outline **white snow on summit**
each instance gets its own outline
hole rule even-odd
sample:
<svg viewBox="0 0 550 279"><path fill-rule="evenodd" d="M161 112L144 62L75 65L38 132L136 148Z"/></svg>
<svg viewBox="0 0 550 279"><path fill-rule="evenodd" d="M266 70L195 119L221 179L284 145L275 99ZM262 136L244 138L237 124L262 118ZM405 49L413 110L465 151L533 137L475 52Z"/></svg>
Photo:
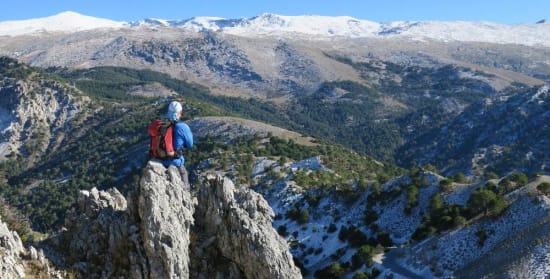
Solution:
<svg viewBox="0 0 550 279"><path fill-rule="evenodd" d="M31 34L45 32L73 32L103 28L119 28L129 25L125 22L119 22L105 19L82 15L75 12L67 11L49 17L33 19L0 22L0 36L15 36L27 34Z"/></svg>
<svg viewBox="0 0 550 279"><path fill-rule="evenodd" d="M227 27L223 29L227 33L246 36L257 34L265 35L268 34L276 34L281 32L292 33L298 33L311 35L332 36L361 37L369 37L374 36L379 28L379 23L363 20L359 20L351 17L343 16L336 17L320 16L284 16L272 14L265 14L249 19L243 20L235 26Z"/></svg>
<svg viewBox="0 0 550 279"><path fill-rule="evenodd" d="M412 23L408 22L394 22L382 26L386 33L392 33L388 31L397 29L395 35L404 36L414 38L422 38L431 39L439 41L473 41L496 43L518 44L534 46L539 45L550 46L550 25L546 24L529 24L509 25L486 22L448 21L425 21Z"/></svg>
<svg viewBox="0 0 550 279"><path fill-rule="evenodd" d="M288 16L266 13L252 18L230 19L215 17L196 17L184 20L146 19L131 23L114 21L86 16L73 12L65 12L50 17L25 20L0 22L0 35L18 36L17 35L59 31L74 32L99 28L135 28L143 26L153 27L158 26L177 28L198 32L212 31L247 37L264 36L299 36L311 39L319 39L336 37L359 38L402 38L420 41L427 41L431 40L446 42L457 41L480 42L503 44L515 44L533 46L550 47L550 23L544 20L533 24L521 24L511 25L486 22L452 21L398 21L386 23L381 23L344 16L333 17L312 15L294 16Z"/></svg>

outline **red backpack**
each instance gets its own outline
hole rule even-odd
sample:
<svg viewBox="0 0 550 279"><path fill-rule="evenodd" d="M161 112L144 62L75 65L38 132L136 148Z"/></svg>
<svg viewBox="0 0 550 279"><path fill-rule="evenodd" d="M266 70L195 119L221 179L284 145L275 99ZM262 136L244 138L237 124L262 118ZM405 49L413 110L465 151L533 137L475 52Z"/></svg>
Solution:
<svg viewBox="0 0 550 279"><path fill-rule="evenodd" d="M175 151L173 145L173 129L175 122L167 119L162 119L154 118L148 126L148 133L151 137L150 146L150 156L161 159L167 159L175 157Z"/></svg>

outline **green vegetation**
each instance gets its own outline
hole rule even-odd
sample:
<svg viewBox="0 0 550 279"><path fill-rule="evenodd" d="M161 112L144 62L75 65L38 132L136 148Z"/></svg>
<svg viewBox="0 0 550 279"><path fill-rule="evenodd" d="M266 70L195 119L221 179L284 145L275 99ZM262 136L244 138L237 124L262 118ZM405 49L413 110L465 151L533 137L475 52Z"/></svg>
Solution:
<svg viewBox="0 0 550 279"><path fill-rule="evenodd" d="M359 268L364 264L368 267L372 267L373 265L373 261L372 259L376 252L375 248L369 245L362 245L362 246L358 248L356 252L352 257L352 269L355 269L354 270Z"/></svg>
<svg viewBox="0 0 550 279"><path fill-rule="evenodd" d="M291 209L286 213L286 217L295 221L302 225L307 224L309 221L309 211L306 209L299 209L295 207Z"/></svg>
<svg viewBox="0 0 550 279"><path fill-rule="evenodd" d="M291 123L291 128L299 128L304 132L322 138L329 139L359 151L367 153L383 160L392 160L393 152L401 143L400 128L396 123L379 121L372 117L381 97L380 93L362 85L348 81L337 82L326 83L314 94L295 99L290 105L286 112L295 124ZM342 97L336 98L332 96L332 92L337 89L349 92Z"/></svg>
<svg viewBox="0 0 550 279"><path fill-rule="evenodd" d="M19 236L23 237L31 232L29 221L26 216L22 214L15 208L9 205L4 199L0 198L0 218L2 222L6 223L9 229L17 232Z"/></svg>
<svg viewBox="0 0 550 279"><path fill-rule="evenodd" d="M38 71L33 68L21 63L14 59L4 56L0 56L0 80L4 78L4 77L11 78L18 80L23 80L29 77L32 73Z"/></svg>
<svg viewBox="0 0 550 279"><path fill-rule="evenodd" d="M504 197L488 189L481 188L472 193L468 201L468 207L472 214L478 214L483 212L485 216L497 216L505 210L507 206L507 203Z"/></svg>
<svg viewBox="0 0 550 279"><path fill-rule="evenodd" d="M142 97L130 96L128 93L132 87L142 85L153 83L158 83L175 92L183 98L197 110L197 115L227 115L244 117L278 125L285 128L288 121L283 113L279 112L273 104L256 100L251 98L249 99L211 95L205 87L173 78L166 74L148 70L142 70L114 67L98 67L90 69L75 71L71 71L60 69L54 69L53 72L74 83L86 93L97 98L115 101L140 100L149 98Z"/></svg>
<svg viewBox="0 0 550 279"><path fill-rule="evenodd" d="M401 145L403 128L413 122L407 110L388 114L378 111L383 94L387 93L415 109L426 109L434 104L428 99L423 99L421 92L436 86L438 94L452 94L445 90L467 85L469 81L457 79L449 84L442 81L443 73L457 73L457 68L445 68L429 72L428 78L416 75L427 69L417 68L398 69L397 65L388 65L388 71L404 71L408 74L402 86L413 90L406 94L386 79L380 87L369 87L350 81L326 82L312 95L298 97L284 108L263 101L211 95L205 87L172 78L168 75L152 71L110 67L100 67L86 70L70 71L63 69L49 69L50 76L62 87L66 84L73 84L93 99L91 106L85 109L85 115L77 116L67 129L66 140L59 151L50 153L35 166L27 170L26 158L15 155L8 161L0 163L0 193L32 220L32 227L41 231L55 230L62 224L65 213L74 203L79 190L94 187L102 189L115 186L125 194L135 188L140 171L147 159L145 147L148 137L143 131L149 120L163 111L163 105L151 105L156 99L127 95L132 87L157 83L177 93L185 105L186 117L213 115L233 115L271 123L282 127L293 128L343 145L335 145L330 142L322 142L315 146L302 146L293 141L270 136L266 140L257 136L239 138L227 144L210 136L197 142L197 146L186 154L187 164L191 170L199 168L200 163L208 161L212 168L225 171L238 183L252 184L250 178L255 157L270 157L281 163L319 156L329 170L301 171L294 172L294 180L305 189L333 190L354 198L371 187L374 191L369 200L386 200L406 191L408 212L418 204L419 188L426 185L425 181L413 175L413 183L382 192L380 184L405 172L400 168L376 161L362 152L366 151L380 158L391 160L396 149ZM428 231L445 229L464 222L462 209L434 202L431 217L424 222ZM34 74L34 69L20 64L13 60L3 59L0 63L1 75L16 78L25 78ZM304 208L288 215L300 223L306 223L310 217ZM41 142L38 136L36 141L27 142L26 149L29 156L36 152ZM513 185L522 185L526 178L520 174L509 177ZM458 96L462 101L474 100L481 92ZM365 215L365 222L372 223L377 217L373 213ZM308 200L309 206L314 207L319 200L312 196ZM444 189L453 185L447 178L441 184ZM427 165L426 169L437 171L433 165ZM389 118L379 122L379 115ZM463 181L458 173L453 179ZM367 69L370 65L353 65ZM274 173L269 179L279 179ZM351 151L348 146L360 151Z"/></svg>
<svg viewBox="0 0 550 279"><path fill-rule="evenodd" d="M550 183L548 182L542 182L537 186L537 190L538 190L543 194L548 196L549 194L550 196Z"/></svg>
<svg viewBox="0 0 550 279"><path fill-rule="evenodd" d="M413 207L414 208L417 204L418 206L418 200L419 192L418 188L414 185L410 185L407 190L407 202L405 208L405 212L408 214L410 214Z"/></svg>
<svg viewBox="0 0 550 279"><path fill-rule="evenodd" d="M487 233L483 230L481 229L476 232L476 236L478 237L478 245L482 248L485 242L488 237Z"/></svg>
<svg viewBox="0 0 550 279"><path fill-rule="evenodd" d="M383 181L403 173L402 169L389 164L382 164L365 155L350 150L342 146L326 144L321 144L314 146L308 146L300 145L291 140L270 136L267 140L255 135L251 137L240 137L234 140L229 144L224 144L219 140L209 137L197 142L197 147L189 152L190 157L188 165L192 167L207 159L213 161L211 166L219 170L235 169L227 174L239 182L249 184L254 157L287 158L297 161L320 155L322 163L330 170L320 170L310 171L298 170L294 175L294 181L306 189L333 189L351 196L356 196L366 189L366 180L379 180ZM364 187L354 188L355 183L364 185Z"/></svg>
<svg viewBox="0 0 550 279"><path fill-rule="evenodd" d="M439 184L441 188L444 192L448 192L452 190L452 180L448 179L449 178L445 178L441 180Z"/></svg>
<svg viewBox="0 0 550 279"><path fill-rule="evenodd" d="M452 176L452 178L454 182L463 184L468 182L468 181L466 177L462 172L458 172Z"/></svg>
<svg viewBox="0 0 550 279"><path fill-rule="evenodd" d="M11 171L12 164L0 164L0 173L10 173L7 185L0 189L2 195L31 218L34 229L41 231L53 230L62 224L67 211L74 203L78 190L96 188L103 189L115 186L125 193L135 187L141 168L146 159L146 150L141 147L148 137L143 131L148 122L155 113L154 109L144 110L138 104L120 105L105 103L101 117L88 119L82 124L73 123L74 127L68 129L68 140L63 149L53 153L48 154L48 158L37 165L27 170ZM133 154L134 162L130 161L127 154ZM36 185L27 192L23 190L29 188L29 185ZM84 132L80 138L72 138Z"/></svg>
<svg viewBox="0 0 550 279"><path fill-rule="evenodd" d="M328 279L337 278L342 278L346 271L344 267L339 263L338 262L334 262L329 266L323 269L316 271L314 275L316 279L317 278L324 278Z"/></svg>
<svg viewBox="0 0 550 279"><path fill-rule="evenodd" d="M466 211L461 207L457 205L447 204L444 202L440 193L435 193L430 200L430 214L423 217L422 224L417 228L412 237L414 239L418 240L423 239L437 232L438 232L454 228L465 224L466 220Z"/></svg>

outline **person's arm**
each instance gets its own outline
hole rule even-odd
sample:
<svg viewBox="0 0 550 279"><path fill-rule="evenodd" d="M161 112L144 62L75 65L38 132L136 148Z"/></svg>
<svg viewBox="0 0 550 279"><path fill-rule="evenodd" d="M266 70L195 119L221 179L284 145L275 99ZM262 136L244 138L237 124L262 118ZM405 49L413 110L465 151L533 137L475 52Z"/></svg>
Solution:
<svg viewBox="0 0 550 279"><path fill-rule="evenodd" d="M181 123L181 125L178 125L179 134L183 137L183 140L181 148L191 149L194 143L193 139L193 135L188 125L184 123Z"/></svg>

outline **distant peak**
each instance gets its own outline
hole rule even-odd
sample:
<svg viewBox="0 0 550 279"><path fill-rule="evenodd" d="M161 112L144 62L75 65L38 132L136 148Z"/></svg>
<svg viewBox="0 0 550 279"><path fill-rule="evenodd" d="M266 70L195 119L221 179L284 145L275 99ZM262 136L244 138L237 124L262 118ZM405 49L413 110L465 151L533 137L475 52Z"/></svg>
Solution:
<svg viewBox="0 0 550 279"><path fill-rule="evenodd" d="M281 16L276 14L268 13L264 13L260 15L249 19L252 21L262 22L264 24L274 25L283 26L285 22L285 19Z"/></svg>
<svg viewBox="0 0 550 279"><path fill-rule="evenodd" d="M53 16L85 16L77 12L71 11L66 11L59 13Z"/></svg>
<svg viewBox="0 0 550 279"><path fill-rule="evenodd" d="M99 18L98 18L81 14L77 12L71 11L66 11L53 15L42 19L56 19L60 18L65 19L101 19ZM102 20L106 20L108 19L104 19Z"/></svg>
<svg viewBox="0 0 550 279"><path fill-rule="evenodd" d="M124 22L119 22L107 19L94 17L85 15L72 11L66 11L47 17L5 22L0 22L0 36L3 35L13 36L27 34L50 32L72 32L95 29L98 28L121 28L128 24Z"/></svg>
<svg viewBox="0 0 550 279"><path fill-rule="evenodd" d="M254 17L255 18L276 18L280 17L280 15L272 13L263 13L258 16Z"/></svg>

